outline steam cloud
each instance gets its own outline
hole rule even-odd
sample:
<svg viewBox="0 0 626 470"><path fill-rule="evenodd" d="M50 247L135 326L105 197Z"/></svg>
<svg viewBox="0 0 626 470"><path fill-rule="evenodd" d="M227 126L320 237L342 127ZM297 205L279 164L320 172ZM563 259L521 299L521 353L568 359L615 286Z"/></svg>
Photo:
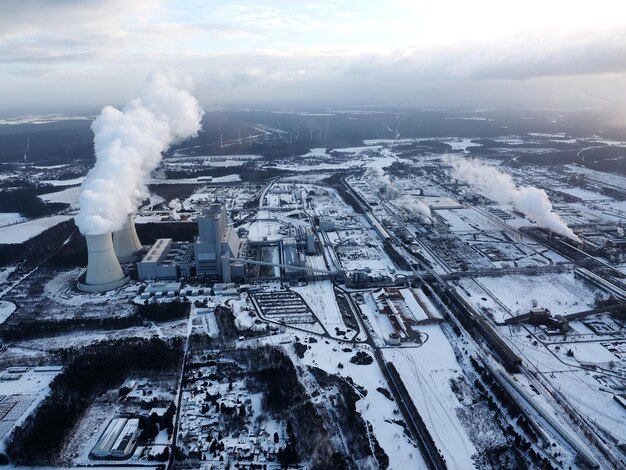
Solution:
<svg viewBox="0 0 626 470"><path fill-rule="evenodd" d="M381 168L371 167L367 170L367 175L374 180L378 190L386 198L413 215L419 216L423 221L432 222L432 215L429 207L423 202L408 195L402 195L392 180L384 172Z"/></svg>
<svg viewBox="0 0 626 470"><path fill-rule="evenodd" d="M552 205L545 191L531 186L517 186L510 176L501 172L494 167L478 162L456 157L448 157L444 160L453 166L453 177L478 188L483 194L501 204L513 203L514 207L540 226L579 242L580 240L561 218L557 213L553 212Z"/></svg>
<svg viewBox="0 0 626 470"><path fill-rule="evenodd" d="M95 135L94 142L96 164L89 172L81 188L79 213L74 219L82 234L94 235L120 230L128 216L148 194L146 183L150 174L158 165L164 152L175 142L197 135L203 113L196 99L182 87L182 83L176 77L156 73L148 79L135 98L128 102L122 110L109 106L104 107L91 127Z"/></svg>
<svg viewBox="0 0 626 470"><path fill-rule="evenodd" d="M179 199L175 198L169 202L168 206L171 210L170 217L171 215L172 220L176 220L176 221L180 220L180 216L178 213L182 208L182 204L181 204Z"/></svg>

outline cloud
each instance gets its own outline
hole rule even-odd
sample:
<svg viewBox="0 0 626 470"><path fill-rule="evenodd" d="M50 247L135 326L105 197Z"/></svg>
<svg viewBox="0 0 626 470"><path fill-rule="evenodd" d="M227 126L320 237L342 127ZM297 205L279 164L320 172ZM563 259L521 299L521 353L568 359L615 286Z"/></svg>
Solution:
<svg viewBox="0 0 626 470"><path fill-rule="evenodd" d="M368 4L351 0L320 2L288 2L280 0L257 2L191 2L180 0L3 0L0 21L0 112L25 106L71 104L93 106L108 101L122 102L150 71L171 67L194 76L205 105L271 102L315 101L319 103L450 104L482 99L495 106L507 99L556 99L584 106L626 99L618 86L626 71L626 15L601 15L602 8L624 9L610 0L599 0L598 8L590 9L557 1L543 7L552 14L538 15L533 7L540 4L535 0L514 15L492 0L479 0L461 6L447 0L440 4L397 0L390 5Z"/></svg>

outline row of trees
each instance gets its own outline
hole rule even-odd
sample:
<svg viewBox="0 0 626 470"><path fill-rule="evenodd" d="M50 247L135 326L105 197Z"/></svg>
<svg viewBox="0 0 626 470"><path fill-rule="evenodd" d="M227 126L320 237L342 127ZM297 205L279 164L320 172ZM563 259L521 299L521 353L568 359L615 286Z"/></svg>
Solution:
<svg viewBox="0 0 626 470"><path fill-rule="evenodd" d="M80 330L95 330L100 329L104 330L123 329L144 324L146 320L157 322L172 321L189 317L190 303L175 301L166 303L141 305L136 307L136 311L132 315L110 317L104 316L81 318L71 318L25 321L18 322L5 325L0 331L0 336L6 341L12 341L35 337L58 335L65 332Z"/></svg>
<svg viewBox="0 0 626 470"><path fill-rule="evenodd" d="M66 203L47 203L38 197L39 191L33 187L15 189L7 189L0 192L0 212L13 212L20 213L24 216L29 218L40 217L56 213L70 206Z"/></svg>

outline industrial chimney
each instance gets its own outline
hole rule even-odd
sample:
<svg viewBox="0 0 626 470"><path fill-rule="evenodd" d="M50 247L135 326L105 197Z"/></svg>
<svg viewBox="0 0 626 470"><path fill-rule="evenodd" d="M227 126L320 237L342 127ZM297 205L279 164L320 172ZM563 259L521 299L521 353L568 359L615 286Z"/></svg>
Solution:
<svg viewBox="0 0 626 470"><path fill-rule="evenodd" d="M143 248L142 246L135 229L133 214L129 214L127 221L119 231L113 233L112 240L115 253L119 262L124 263L136 261L140 258L134 254Z"/></svg>
<svg viewBox="0 0 626 470"><path fill-rule="evenodd" d="M125 275L116 257L113 245L112 238L110 233L95 235L85 235L87 243L88 257L88 263L86 275L80 278L77 285L79 289L88 292L102 292L114 289L120 287L129 281L129 276Z"/></svg>

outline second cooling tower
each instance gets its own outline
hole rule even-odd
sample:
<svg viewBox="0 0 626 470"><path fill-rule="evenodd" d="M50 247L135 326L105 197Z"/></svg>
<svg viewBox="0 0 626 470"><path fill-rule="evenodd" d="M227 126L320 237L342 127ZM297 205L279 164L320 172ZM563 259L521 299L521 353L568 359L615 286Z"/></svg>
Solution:
<svg viewBox="0 0 626 470"><path fill-rule="evenodd" d="M127 221L121 230L113 233L113 246L118 260L122 263L137 261L140 257L135 253L143 248L136 232L133 218L133 214L129 214Z"/></svg>
<svg viewBox="0 0 626 470"><path fill-rule="evenodd" d="M129 281L129 277L124 273L116 256L113 246L112 238L110 233L96 235L85 235L88 253L88 264L85 276L80 278L77 285L79 289L88 292L102 292L114 289L122 286Z"/></svg>

